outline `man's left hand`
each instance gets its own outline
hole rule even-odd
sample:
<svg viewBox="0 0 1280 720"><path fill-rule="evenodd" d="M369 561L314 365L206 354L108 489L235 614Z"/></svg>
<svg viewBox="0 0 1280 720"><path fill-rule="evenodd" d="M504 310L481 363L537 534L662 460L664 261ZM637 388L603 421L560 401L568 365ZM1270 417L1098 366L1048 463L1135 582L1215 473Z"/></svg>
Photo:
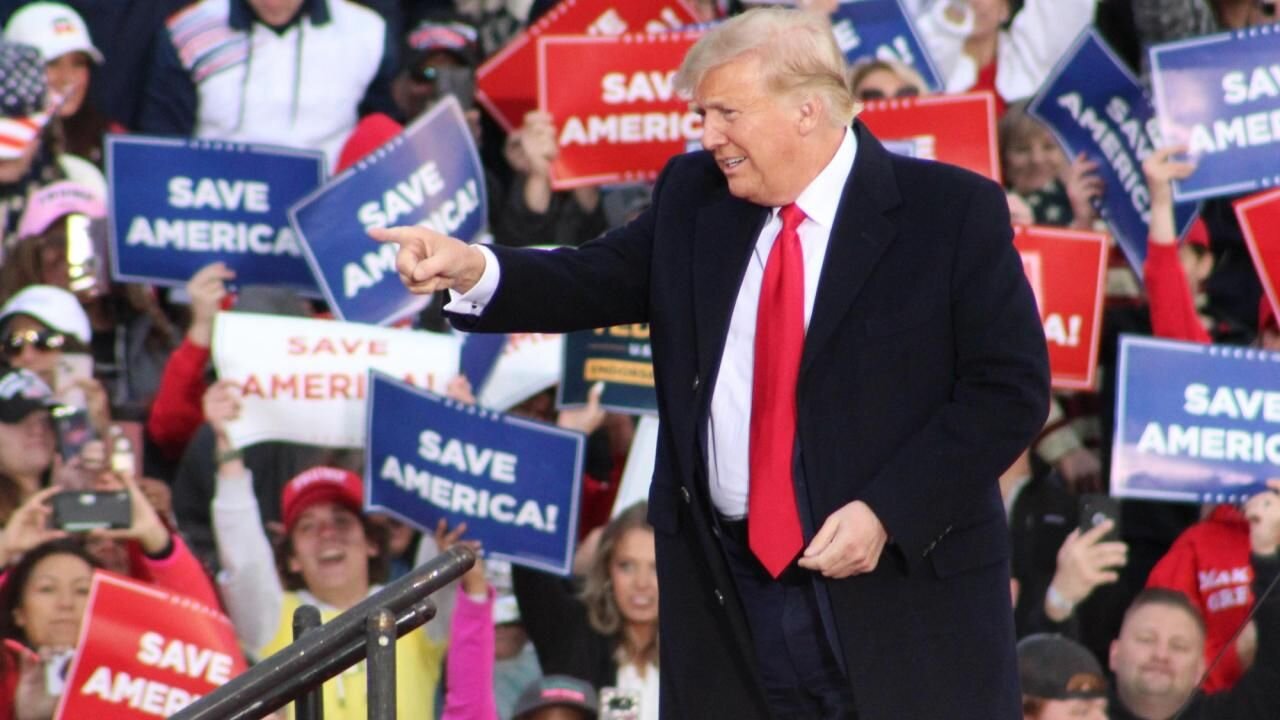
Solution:
<svg viewBox="0 0 1280 720"><path fill-rule="evenodd" d="M800 567L818 572L829 578L839 579L870 572L877 566L888 537L885 528L868 505L861 501L853 501L838 510L828 517L798 561Z"/></svg>

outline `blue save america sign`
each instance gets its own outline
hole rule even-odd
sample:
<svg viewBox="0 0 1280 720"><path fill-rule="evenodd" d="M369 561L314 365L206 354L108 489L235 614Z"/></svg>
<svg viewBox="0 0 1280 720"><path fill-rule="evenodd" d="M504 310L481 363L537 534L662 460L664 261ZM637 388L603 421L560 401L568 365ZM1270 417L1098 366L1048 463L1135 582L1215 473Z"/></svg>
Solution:
<svg viewBox="0 0 1280 720"><path fill-rule="evenodd" d="M140 136L111 135L107 137L106 168L110 191L109 205L112 273L116 280L172 286L183 286L202 266L221 260L236 272L236 284L286 286L317 297L320 293L287 218L288 207L320 185L324 178L324 155L319 152L262 146Z"/></svg>
<svg viewBox="0 0 1280 720"><path fill-rule="evenodd" d="M1053 71L1028 107L1028 111L1047 125L1071 158L1083 153L1097 164L1104 188L1098 209L1135 272L1141 277L1146 252L1150 214L1150 196L1141 164L1160 144L1153 108L1137 80L1095 31L1090 28L1082 34ZM1175 226L1183 232L1195 218L1197 207L1193 202L1175 205Z"/></svg>
<svg viewBox="0 0 1280 720"><path fill-rule="evenodd" d="M580 433L464 404L401 382L377 371L370 371L365 475L367 508L392 514L430 534L442 517L452 526L465 521L468 537L481 541L488 555L559 574L569 575L576 542L585 437Z"/></svg>
<svg viewBox="0 0 1280 720"><path fill-rule="evenodd" d="M368 229L416 224L467 241L475 239L486 226L487 204L483 171L467 122L456 100L451 96L436 105L393 140L292 207L288 213L310 264L330 307L343 320L388 325L423 308L430 298L413 295L403 286L395 268L396 244L379 245L367 237Z"/></svg>
<svg viewBox="0 0 1280 720"><path fill-rule="evenodd" d="M898 61L915 69L924 79L928 87L920 90L939 91L943 89L938 74L900 0L843 0L831 17L833 33L847 60L851 63L867 58Z"/></svg>
<svg viewBox="0 0 1280 720"><path fill-rule="evenodd" d="M1197 161L1197 169L1190 177L1174 183L1175 200L1191 200L1250 192L1280 184L1280 25L1265 25L1155 46L1149 49L1152 84L1163 133L1170 142L1188 146L1190 156Z"/></svg>
<svg viewBox="0 0 1280 720"><path fill-rule="evenodd" d="M1116 419L1110 493L1115 496L1194 502L1235 502L1264 490L1267 478L1280 478L1280 354L1247 348L1186 343L1125 335L1121 339Z"/></svg>

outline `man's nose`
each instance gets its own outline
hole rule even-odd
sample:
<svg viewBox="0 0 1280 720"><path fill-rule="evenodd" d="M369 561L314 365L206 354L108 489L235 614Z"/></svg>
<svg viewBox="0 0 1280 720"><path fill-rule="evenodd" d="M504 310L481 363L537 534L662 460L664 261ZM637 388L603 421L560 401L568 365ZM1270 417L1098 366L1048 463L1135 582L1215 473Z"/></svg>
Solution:
<svg viewBox="0 0 1280 720"><path fill-rule="evenodd" d="M716 126L713 122L708 119L704 119L701 143L705 150L712 151L725 144L726 140L725 136Z"/></svg>

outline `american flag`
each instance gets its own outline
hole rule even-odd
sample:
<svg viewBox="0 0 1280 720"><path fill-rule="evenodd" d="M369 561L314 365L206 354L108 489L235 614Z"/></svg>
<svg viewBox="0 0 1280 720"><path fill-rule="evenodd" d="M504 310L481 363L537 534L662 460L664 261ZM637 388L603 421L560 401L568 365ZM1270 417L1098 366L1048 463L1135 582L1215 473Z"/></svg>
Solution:
<svg viewBox="0 0 1280 720"><path fill-rule="evenodd" d="M38 135L48 121L52 110L48 102L44 67L36 50L24 45L13 43L0 43L0 159L12 159L20 157Z"/></svg>
<svg viewBox="0 0 1280 720"><path fill-rule="evenodd" d="M46 111L23 118L0 118L0 159L13 159L21 157L30 144L37 138L49 119L50 113Z"/></svg>

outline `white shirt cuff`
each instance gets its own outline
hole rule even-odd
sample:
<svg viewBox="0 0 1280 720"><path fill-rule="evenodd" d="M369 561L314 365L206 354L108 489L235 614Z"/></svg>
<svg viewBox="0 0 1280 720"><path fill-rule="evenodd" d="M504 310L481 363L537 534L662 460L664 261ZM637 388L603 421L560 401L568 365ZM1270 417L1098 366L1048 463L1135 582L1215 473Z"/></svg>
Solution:
<svg viewBox="0 0 1280 720"><path fill-rule="evenodd" d="M451 313L475 316L480 316L496 291L500 278L500 271L496 257L490 249L480 244L473 245L485 256L486 265L479 280L471 289L464 293L459 293L455 290L449 289L450 302L444 306L444 310Z"/></svg>

